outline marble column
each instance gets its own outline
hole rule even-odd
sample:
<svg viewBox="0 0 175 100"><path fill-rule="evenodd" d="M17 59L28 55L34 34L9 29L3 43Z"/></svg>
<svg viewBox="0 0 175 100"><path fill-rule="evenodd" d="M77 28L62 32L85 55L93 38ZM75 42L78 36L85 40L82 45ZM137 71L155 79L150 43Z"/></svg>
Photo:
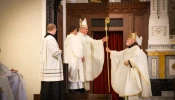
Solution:
<svg viewBox="0 0 175 100"><path fill-rule="evenodd" d="M169 24L168 7L168 1L170 0L150 0L151 6L150 11L149 26L149 30L148 47L147 51L148 53L148 58L150 62L148 63L150 64L149 68L150 78L154 78L163 79L167 78L166 75L166 68L169 66L166 66L166 56L173 56L175 55L175 51L171 48L170 43L170 35L169 28L170 30ZM156 59L156 65L158 65L156 69L156 75L153 75L151 74L153 70L151 70L156 68L153 68L155 64L152 63L152 58Z"/></svg>

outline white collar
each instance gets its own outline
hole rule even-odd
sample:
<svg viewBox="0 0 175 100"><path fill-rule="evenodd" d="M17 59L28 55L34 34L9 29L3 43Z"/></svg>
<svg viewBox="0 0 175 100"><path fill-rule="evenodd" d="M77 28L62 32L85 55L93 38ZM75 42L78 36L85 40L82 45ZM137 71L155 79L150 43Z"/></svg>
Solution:
<svg viewBox="0 0 175 100"><path fill-rule="evenodd" d="M88 36L80 32L78 32L77 35L86 36Z"/></svg>

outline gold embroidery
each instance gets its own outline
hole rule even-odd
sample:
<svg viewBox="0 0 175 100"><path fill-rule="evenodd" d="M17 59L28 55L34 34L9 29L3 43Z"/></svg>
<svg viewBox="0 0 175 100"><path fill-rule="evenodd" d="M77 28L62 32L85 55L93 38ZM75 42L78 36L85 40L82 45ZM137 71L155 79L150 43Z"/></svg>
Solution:
<svg viewBox="0 0 175 100"><path fill-rule="evenodd" d="M138 68L135 63L130 60L130 61L138 71L145 81L149 86L151 86L150 83L151 82L146 81L146 78L144 77L143 76L139 69Z"/></svg>

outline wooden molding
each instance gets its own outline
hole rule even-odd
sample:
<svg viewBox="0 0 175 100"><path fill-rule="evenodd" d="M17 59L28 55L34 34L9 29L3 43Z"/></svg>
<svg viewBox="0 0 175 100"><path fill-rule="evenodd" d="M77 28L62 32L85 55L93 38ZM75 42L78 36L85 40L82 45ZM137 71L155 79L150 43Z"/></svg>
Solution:
<svg viewBox="0 0 175 100"><path fill-rule="evenodd" d="M70 14L74 14L79 13L84 14L88 14L103 13L103 14L106 13L130 13L143 14L147 12L147 9L150 4L149 2L122 2L120 3L67 3L66 8L67 6L67 13Z"/></svg>
<svg viewBox="0 0 175 100"><path fill-rule="evenodd" d="M58 9L57 18L58 19L57 24L57 29L58 33L57 31L58 35L57 33L57 39L59 46L60 49L63 50L63 19L62 21L63 17L63 9L62 5L59 5Z"/></svg>
<svg viewBox="0 0 175 100"><path fill-rule="evenodd" d="M104 27L92 27L91 24L92 19L95 19L100 18L105 19L106 17L113 18L122 18L123 20L123 27L109 27L109 31L123 31L123 48L126 48L125 42L127 38L130 31L133 31L131 32L137 31L139 34L139 36L143 36L144 38L142 47L144 51L147 49L148 39L148 26L150 10L150 2L122 2L118 3L117 2L113 3L67 3L66 8L67 6L67 22L66 20L67 28L67 32L68 34L69 26L74 25L78 27L79 27L79 18L86 18L88 23L89 28L88 35L91 36L93 35L93 31L104 31Z"/></svg>
<svg viewBox="0 0 175 100"><path fill-rule="evenodd" d="M165 55L175 55L175 52L171 51L172 52L148 52L149 57L150 56L154 56Z"/></svg>

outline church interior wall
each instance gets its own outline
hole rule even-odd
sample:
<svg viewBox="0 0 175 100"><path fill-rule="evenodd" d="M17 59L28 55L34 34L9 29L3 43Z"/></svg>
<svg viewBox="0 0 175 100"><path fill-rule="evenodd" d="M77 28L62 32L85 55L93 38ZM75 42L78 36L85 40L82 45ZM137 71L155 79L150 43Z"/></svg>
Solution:
<svg viewBox="0 0 175 100"><path fill-rule="evenodd" d="M0 61L10 69L14 68L12 69L18 70L18 72L22 74L25 80L26 88L26 89L28 100L33 100L33 94L38 94L40 91L39 70L40 66L40 54L42 38L44 36L45 30L45 25L46 25L44 17L46 16L45 11L41 10L46 8L42 5L45 5L44 0L0 0L0 13L1 11L0 20L0 50L1 48L0 55Z"/></svg>
<svg viewBox="0 0 175 100"><path fill-rule="evenodd" d="M92 32L93 31L105 31L104 28L105 27L91 27L91 20L94 19L101 19L101 18L105 19L106 17L113 18L122 18L123 20L123 27L111 27L107 28L110 29L107 31L123 31L123 48L127 48L126 47L125 43L129 33L132 32L137 32L139 36L143 36L144 37L143 42L143 49L146 50L147 46L148 33L148 29L149 11L149 3L147 2L140 3L138 2L132 4L132 2L128 3L110 3L106 4L90 3L67 3L67 27L67 32L68 30L70 25L74 25L78 27L79 27L79 19L82 18L87 18L88 26L90 27L88 31L88 33L91 37L93 35Z"/></svg>
<svg viewBox="0 0 175 100"><path fill-rule="evenodd" d="M19 71L23 75L26 82L26 89L29 100L33 100L33 94L38 94L40 89L39 74L39 67L41 43L45 30L45 21L43 13L43 0L29 0L25 1L21 0L16 1L0 0L0 12L2 12L0 17L1 21L0 26L0 61L8 67L9 69L13 68ZM150 47L148 42L149 36L149 13L150 7L148 3L142 3L136 6L137 9L131 9L133 10L127 9L119 9L123 7L117 4L119 3L110 3L113 5L99 6L101 4L90 4L89 3L90 7L85 7L89 4L67 4L67 15L66 28L68 34L69 26L67 25L75 25L79 28L79 18L87 18L89 26L91 26L91 19L96 18L106 18L107 16L110 18L123 18L124 26L122 27L113 27L109 28L109 31L123 31L124 36L123 47L126 48L125 41L130 31L137 32L139 36L143 36L143 49L145 50ZM175 7L174 9L175 4L174 0L168 0L169 4L168 14L169 16L169 24L170 28L169 33L170 37L170 46L171 50L167 52L158 52L154 48L155 53L148 52L149 57L148 58L149 71L151 76L150 77L153 83L166 86L166 85L171 84L172 86L174 76L168 75L168 70L171 63L169 63L172 58L173 62L175 58L174 55L175 41L175 27L174 29L175 23L174 17L175 15ZM92 31L103 31L104 27L93 28L93 27L89 29L89 35L92 36ZM133 7L131 3L131 5L127 5L127 8ZM162 80L160 79L172 79L170 80ZM138 9L140 6L144 6L140 9ZM157 78L159 80L153 80ZM155 72L152 71L155 70Z"/></svg>
<svg viewBox="0 0 175 100"><path fill-rule="evenodd" d="M174 0L151 0L150 4L151 4L150 8L149 27L148 44L148 48L147 50L148 54L149 74L151 81L152 88L152 92L154 96L168 96L172 98L174 93L174 85L175 69L173 68L173 64L175 64L175 51L173 47L174 47L175 42L172 42L175 40L173 31L174 29L173 24L174 19L172 17L173 13L175 9L173 9L173 5L175 5L175 4ZM164 94L165 92L166 94L166 95Z"/></svg>
<svg viewBox="0 0 175 100"><path fill-rule="evenodd" d="M137 5L138 8L135 8L137 3L133 4L132 3L128 3L127 7L123 7L125 6L124 1L122 6L120 3L109 3L105 5L98 3L100 4L84 4L78 3L80 4L72 3L74 4L68 3L67 6L67 25L72 25L74 25L79 26L78 22L79 18L83 18L86 17L88 21L88 25L90 26L88 34L91 36L93 35L93 31L100 31L104 30L104 27L91 27L91 19L96 18L101 18L105 19L105 17L114 18L123 18L123 27L110 27L109 26L108 31L123 31L123 48L126 48L125 41L126 40L128 35L127 35L130 31L139 33L138 34L138 36L142 36L143 37L142 46L143 50L148 54L148 59L149 73L151 80L153 92L153 95L158 96L164 95L160 92L163 91L173 91L174 82L173 77L174 79L174 75L170 75L169 72L170 70L173 71L172 67L172 63L169 63L169 59L170 60L174 61L174 42L175 38L174 37L174 10L175 12L174 6L175 2L172 0L151 0L147 5L145 1ZM163 26L167 27L166 28L166 36L158 37L157 38L151 40L154 42L149 42L152 37L150 37L152 33L155 34L157 33L149 30L151 26L152 27L158 28ZM164 46L160 44L160 43L168 45L169 49L163 48ZM158 48L151 48L149 47L153 44L158 46ZM154 11L152 11L151 6L155 7L154 8ZM156 19L155 16L156 12L158 16ZM169 12L166 11L168 8ZM69 27L67 26L67 30ZM150 4L153 3L154 5ZM150 50L151 52L148 51ZM154 52L151 51L153 50Z"/></svg>

